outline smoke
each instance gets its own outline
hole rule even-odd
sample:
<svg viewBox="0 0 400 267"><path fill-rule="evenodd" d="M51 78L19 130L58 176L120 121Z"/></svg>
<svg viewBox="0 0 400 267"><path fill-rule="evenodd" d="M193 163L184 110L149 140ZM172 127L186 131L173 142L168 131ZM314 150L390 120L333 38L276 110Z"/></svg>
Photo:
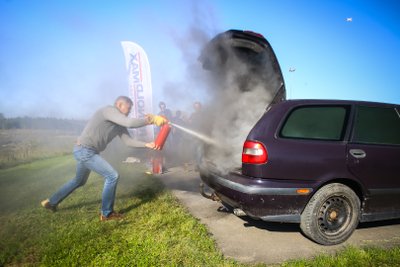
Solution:
<svg viewBox="0 0 400 267"><path fill-rule="evenodd" d="M251 129L264 112L266 104L271 99L263 87L259 86L252 91L240 93L238 91L228 95L230 97L221 100L221 106L225 106L227 109L219 109L216 113L215 121L211 131L211 136L219 146L217 147L211 146L206 157L212 160L220 171L224 173L241 165L241 155L243 143ZM218 149L223 146L224 150Z"/></svg>
<svg viewBox="0 0 400 267"><path fill-rule="evenodd" d="M233 169L241 166L241 155L243 144L250 130L263 114L267 106L271 101L274 95L271 95L278 90L280 86L279 80L274 77L275 73L268 62L262 62L262 71L255 69L251 58L239 58L231 47L225 47L224 51L228 52L227 59L222 71L217 72L217 75L213 74L213 82L212 84L214 92L211 103L214 120L210 130L211 136L223 149L213 146L209 147L206 157L213 162L220 172L225 173ZM214 58L219 55L207 55Z"/></svg>
<svg viewBox="0 0 400 267"><path fill-rule="evenodd" d="M214 142L204 142L205 147L204 154L205 158L214 163L217 169L223 173L241 166L241 156L243 143L251 129L265 111L266 108L283 84L282 78L277 76L275 61L271 57L271 50L260 45L243 41L238 43L228 40L223 40L217 45L209 43L213 37L226 30L218 30L217 24L212 12L205 12L197 6L193 7L193 22L183 35L172 33L176 45L180 50L185 67L185 71L182 75L183 81L172 81L164 85L166 100L176 105L183 104L190 108L195 100L200 100L202 104L202 121L197 121L195 125L190 123L187 127L197 131L201 134L210 137ZM189 144L182 148L188 149Z"/></svg>
<svg viewBox="0 0 400 267"><path fill-rule="evenodd" d="M179 66L182 71L179 74L179 80L174 79L166 82L162 85L162 90L163 100L167 103L173 103L173 107L179 107L184 110L191 112L193 102L198 100L204 103L209 101L207 74L203 69L198 60L202 48L208 43L211 38L221 31L213 7L207 1L191 1L191 5L190 10L192 21L189 22L187 27L183 32L179 32L175 29L168 29L168 36L172 37L172 42L179 53L182 66Z"/></svg>

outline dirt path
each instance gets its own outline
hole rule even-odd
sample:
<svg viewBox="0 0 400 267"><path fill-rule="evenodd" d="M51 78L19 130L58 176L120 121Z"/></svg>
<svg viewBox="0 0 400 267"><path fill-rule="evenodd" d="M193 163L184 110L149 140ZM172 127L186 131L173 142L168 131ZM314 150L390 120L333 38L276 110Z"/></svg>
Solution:
<svg viewBox="0 0 400 267"><path fill-rule="evenodd" d="M331 246L321 246L311 241L302 235L298 224L291 224L269 223L255 220L245 217L241 218L220 209L222 204L203 198L198 191L200 180L198 173L191 170L185 170L179 167L170 169L168 173L160 175L160 178L166 185L188 209L191 214L205 224L213 235L219 247L226 257L233 258L241 262L253 263L262 262L269 264L283 262L291 259L310 258L322 253L333 253L348 245L359 246L381 246L388 247L400 244L400 220L382 223L361 224L350 239L341 245Z"/></svg>

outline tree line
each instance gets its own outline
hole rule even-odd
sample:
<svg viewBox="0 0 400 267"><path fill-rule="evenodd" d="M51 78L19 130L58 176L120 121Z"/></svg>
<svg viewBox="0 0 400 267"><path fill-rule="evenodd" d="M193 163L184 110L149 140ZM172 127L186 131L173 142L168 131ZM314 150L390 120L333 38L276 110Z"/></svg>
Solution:
<svg viewBox="0 0 400 267"><path fill-rule="evenodd" d="M28 116L11 118L7 118L0 112L0 129L36 129L53 130L57 130L79 132L82 130L85 124L85 121L81 120L67 119L63 119L47 117L43 118L44 117L30 117Z"/></svg>

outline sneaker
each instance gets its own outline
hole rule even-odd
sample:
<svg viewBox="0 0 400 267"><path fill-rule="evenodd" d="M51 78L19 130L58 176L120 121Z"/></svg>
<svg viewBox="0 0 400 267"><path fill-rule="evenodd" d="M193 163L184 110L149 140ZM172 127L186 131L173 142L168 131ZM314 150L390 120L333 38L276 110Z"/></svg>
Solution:
<svg viewBox="0 0 400 267"><path fill-rule="evenodd" d="M49 199L45 199L47 200L44 200L41 202L41 206L52 211L52 212L56 212L57 210L57 206L53 205L50 204Z"/></svg>
<svg viewBox="0 0 400 267"><path fill-rule="evenodd" d="M102 214L100 216L100 221L116 220L120 220L123 219L123 214L119 213L113 211L112 213L107 216L107 217Z"/></svg>

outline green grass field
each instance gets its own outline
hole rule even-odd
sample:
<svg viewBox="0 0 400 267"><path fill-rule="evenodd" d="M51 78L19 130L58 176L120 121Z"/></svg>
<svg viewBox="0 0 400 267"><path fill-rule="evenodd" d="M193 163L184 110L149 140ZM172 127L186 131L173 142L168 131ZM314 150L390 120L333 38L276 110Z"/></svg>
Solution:
<svg viewBox="0 0 400 267"><path fill-rule="evenodd" d="M144 175L144 166L118 164L117 168L121 175L117 193L115 209L125 213L125 219L121 221L99 222L99 213L103 178L92 173L87 184L76 191L59 206L59 212L53 213L40 207L39 202L46 198L74 175L75 162L71 155L51 158L0 170L0 266L217 266L248 266L223 257L204 225L190 215L164 187L160 180L152 176ZM301 260L288 262L277 266L400 266L400 248L387 250L379 249L361 249L349 248L339 254L332 256L323 255L313 260Z"/></svg>
<svg viewBox="0 0 400 267"><path fill-rule="evenodd" d="M125 213L126 217L121 221L99 222L100 201L103 179L92 173L87 184L75 192L60 205L58 212L53 213L40 207L39 203L74 175L74 161L71 155L39 161L0 171L0 238L0 266L4 264L17 265L70 266L149 266L164 265L199 266L234 265L234 262L225 260L216 249L215 244L208 234L204 226L190 216L165 189L159 180L143 173L144 169L127 165L119 166L121 177L117 192L116 209Z"/></svg>

